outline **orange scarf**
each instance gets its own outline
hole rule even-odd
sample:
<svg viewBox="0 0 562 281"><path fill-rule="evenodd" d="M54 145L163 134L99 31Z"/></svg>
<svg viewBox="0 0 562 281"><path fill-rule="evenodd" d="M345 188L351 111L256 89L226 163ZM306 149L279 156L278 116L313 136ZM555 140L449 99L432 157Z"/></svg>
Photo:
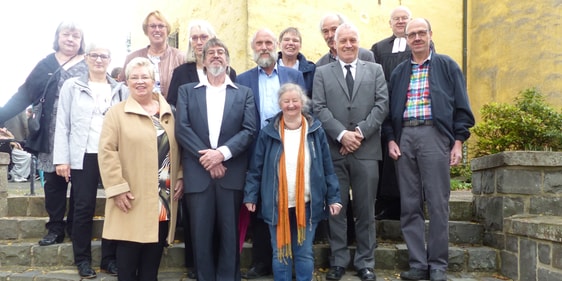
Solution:
<svg viewBox="0 0 562 281"><path fill-rule="evenodd" d="M288 192L285 157L284 149L279 161L278 181L278 192L279 196L278 209L277 239L278 257L279 260L286 263L286 258L292 258L291 238L288 201ZM304 198L305 182L305 146L306 142L305 137L307 124L304 116L301 116L301 130L300 143L298 153L296 188L296 211L298 240L298 244L302 245L305 239L306 221L305 213L306 214ZM285 126L281 116L279 124L279 128L282 144L284 144L284 132Z"/></svg>

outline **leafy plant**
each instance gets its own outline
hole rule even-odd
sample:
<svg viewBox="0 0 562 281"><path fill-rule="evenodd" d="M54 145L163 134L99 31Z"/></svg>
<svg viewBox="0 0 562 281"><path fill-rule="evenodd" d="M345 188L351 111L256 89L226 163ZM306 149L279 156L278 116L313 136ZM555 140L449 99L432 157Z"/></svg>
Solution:
<svg viewBox="0 0 562 281"><path fill-rule="evenodd" d="M471 181L472 173L471 168L469 164L461 164L459 165L450 167L450 174L451 178L453 178L461 180L466 182L470 182Z"/></svg>
<svg viewBox="0 0 562 281"><path fill-rule="evenodd" d="M466 182L461 180L453 179L452 178L450 182L451 190L455 191L458 190L469 190L472 188L472 184L470 182Z"/></svg>
<svg viewBox="0 0 562 281"><path fill-rule="evenodd" d="M515 105L496 103L491 103L483 106L481 111L483 120L472 129L473 134L477 136L473 151L476 157L492 154L504 151L523 150L538 150L555 151L562 150L562 113L555 110L546 103L543 95L536 88L530 88L519 93L515 100Z"/></svg>

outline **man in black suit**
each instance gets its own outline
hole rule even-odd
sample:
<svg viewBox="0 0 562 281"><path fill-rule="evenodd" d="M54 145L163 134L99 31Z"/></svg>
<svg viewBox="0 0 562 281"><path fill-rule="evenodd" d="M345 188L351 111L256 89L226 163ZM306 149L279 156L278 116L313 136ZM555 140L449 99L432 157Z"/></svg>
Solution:
<svg viewBox="0 0 562 281"><path fill-rule="evenodd" d="M407 45L405 34L406 24L411 20L411 12L406 6L399 6L391 11L389 22L393 35L374 44L371 49L377 62L382 66L387 84L392 72L396 66L408 58L410 54L410 49ZM380 168L380 178L376 201L377 200L375 212L377 220L400 220L400 195L396 178L396 174L393 160L388 155L388 142L383 135L382 140L383 159Z"/></svg>
<svg viewBox="0 0 562 281"><path fill-rule="evenodd" d="M229 63L228 49L220 40L213 38L206 43L203 50L204 69L207 80L183 85L179 89L176 110L176 137L182 148L182 160L184 177L190 180L183 181L189 210L191 235L193 240L195 264L197 271L197 281L241 281L239 265L240 257L238 222L249 156L248 149L254 141L257 128L253 95L251 89L231 81L227 74ZM214 234L218 236L219 246L214 244ZM215 245L219 252L214 251Z"/></svg>

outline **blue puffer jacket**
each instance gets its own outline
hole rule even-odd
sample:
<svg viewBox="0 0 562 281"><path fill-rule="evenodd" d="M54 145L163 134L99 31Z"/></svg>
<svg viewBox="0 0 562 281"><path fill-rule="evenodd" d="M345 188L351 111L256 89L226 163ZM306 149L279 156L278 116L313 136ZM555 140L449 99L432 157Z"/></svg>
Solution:
<svg viewBox="0 0 562 281"><path fill-rule="evenodd" d="M257 204L259 195L261 200L260 215L268 225L276 225L278 221L278 167L282 149L282 145L278 128L279 121L282 113L278 113L260 132L252 158L244 190L244 203L252 203ZM307 118L309 126L306 139L309 147L311 165L309 178L310 186L310 223L317 223L329 215L329 205L336 203L341 203L338 180L334 170L325 133L317 119Z"/></svg>

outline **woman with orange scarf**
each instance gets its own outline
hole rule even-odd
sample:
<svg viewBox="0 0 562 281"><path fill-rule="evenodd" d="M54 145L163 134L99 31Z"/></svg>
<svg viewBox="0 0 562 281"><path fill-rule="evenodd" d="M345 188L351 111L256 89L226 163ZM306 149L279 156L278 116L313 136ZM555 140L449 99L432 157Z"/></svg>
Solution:
<svg viewBox="0 0 562 281"><path fill-rule="evenodd" d="M271 239L273 251L272 267L275 281L292 280L292 269L294 264L297 281L311 281L314 269L314 259L312 246L317 225L320 220L327 218L328 214L337 215L342 207L339 192L339 183L333 167L326 136L320 122L309 115L309 99L298 85L289 83L283 85L279 91L279 105L282 111L270 120L268 125L261 130L255 148L246 180L244 202L249 211L254 212L259 196L262 206L260 215L270 227Z"/></svg>

